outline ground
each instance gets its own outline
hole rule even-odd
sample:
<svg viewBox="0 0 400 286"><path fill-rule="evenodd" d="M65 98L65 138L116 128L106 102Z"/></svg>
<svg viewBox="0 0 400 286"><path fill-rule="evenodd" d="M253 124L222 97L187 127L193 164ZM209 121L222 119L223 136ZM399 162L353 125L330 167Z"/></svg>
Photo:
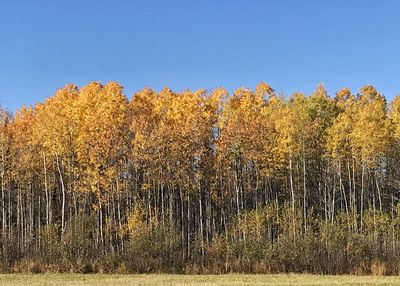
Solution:
<svg viewBox="0 0 400 286"><path fill-rule="evenodd" d="M239 274L221 275L106 275L98 274L92 275L80 274L5 274L0 276L0 285L5 285L9 286L16 285L32 286L39 285L97 285L101 286L122 285L127 285L154 286L161 285L170 286L174 285L197 286L208 286L215 285L238 286L285 285L400 285L400 277L355 276L330 276L308 275L285 274L275 275L243 275Z"/></svg>

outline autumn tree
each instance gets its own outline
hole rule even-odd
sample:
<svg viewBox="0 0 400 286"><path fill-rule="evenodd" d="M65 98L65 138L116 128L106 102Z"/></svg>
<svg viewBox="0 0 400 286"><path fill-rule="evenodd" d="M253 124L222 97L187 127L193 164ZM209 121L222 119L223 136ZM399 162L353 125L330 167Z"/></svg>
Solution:
<svg viewBox="0 0 400 286"><path fill-rule="evenodd" d="M105 243L103 227L104 221L104 206L113 201L114 195L120 191L121 187L120 183L123 178L126 171L124 166L126 159L129 136L128 129L128 102L123 93L122 86L114 82L110 82L104 86L96 82L92 82L80 90L76 100L75 117L78 130L76 138L76 147L78 171L80 175L79 186L79 191L89 193L89 199L93 194L95 199L89 200L90 204L98 214L98 223L100 247L104 252ZM107 218L111 217L115 217L115 208L112 214L109 212L106 213Z"/></svg>
<svg viewBox="0 0 400 286"><path fill-rule="evenodd" d="M67 189L71 194L74 183L74 175L73 170L75 166L76 154L76 138L78 130L74 118L74 108L78 94L78 88L73 85L68 85L62 89L58 90L54 96L46 100L43 105L38 105L36 113L37 122L34 132L36 143L41 147L43 160L43 166L44 186L46 198L46 224L51 223L51 191L49 194L48 179L48 164L52 165L54 161L58 175L57 186L60 186L61 192L61 233L64 233L65 221L65 214L67 194Z"/></svg>
<svg viewBox="0 0 400 286"><path fill-rule="evenodd" d="M85 86L66 85L44 101L32 107L23 107L12 116L0 108L0 160L1 206L0 267L1 271L67 271L84 273L97 271L112 272L146 272L163 271L185 273L261 272L280 271L331 273L398 274L400 235L399 181L400 145L400 100L397 96L390 104L373 86L365 85L356 96L348 88L340 89L332 99L322 84L309 94L297 92L288 97L277 93L266 83L260 82L254 90L242 87L230 94L225 88L174 91L166 87L159 91L148 88L136 92L129 101L124 94L122 86L115 82L104 84L92 82Z"/></svg>
<svg viewBox="0 0 400 286"><path fill-rule="evenodd" d="M366 176L369 175L372 183L368 189L372 189L376 191L366 194L372 197L373 204L375 208L375 201L376 195L379 202L379 209L382 210L382 203L380 175L384 171L383 167L384 159L389 137L389 133L386 109L386 100L374 87L367 85L360 89L360 93L355 104L355 122L352 137L354 142L355 156L360 165L361 173L360 213L362 218L364 207L364 197L366 185Z"/></svg>
<svg viewBox="0 0 400 286"><path fill-rule="evenodd" d="M1 189L2 223L2 227L3 235L7 228L7 221L5 203L6 205L6 198L5 194L7 186L10 182L11 162L11 158L10 154L11 142L11 138L9 129L9 125L12 119L11 114L0 106L0 179Z"/></svg>

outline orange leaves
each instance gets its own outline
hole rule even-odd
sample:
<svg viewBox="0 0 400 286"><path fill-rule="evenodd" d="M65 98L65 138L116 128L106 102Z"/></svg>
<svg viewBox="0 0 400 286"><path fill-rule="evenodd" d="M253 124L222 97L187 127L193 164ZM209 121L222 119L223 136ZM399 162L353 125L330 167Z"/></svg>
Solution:
<svg viewBox="0 0 400 286"><path fill-rule="evenodd" d="M349 89L341 89L334 99L330 98L323 86L319 85L311 96L296 92L288 99L278 96L268 84L260 83L254 91L239 87L230 98L226 89L219 88L209 93L205 90L174 92L167 87L159 92L147 88L137 92L129 103L124 94L122 86L114 82L103 85L93 81L80 89L72 84L58 90L54 96L32 108L24 108L17 113L9 128L11 134L16 138L13 150L21 166L34 168L34 164L42 164L44 157L50 174L54 169L54 157L60 158L61 171L67 176L66 180L75 180L71 186L82 191L92 192L100 196L112 190L113 184L129 173L129 168L133 167L144 184L141 191L150 191L160 188L198 189L204 180L211 186L218 175L233 175L233 170L256 174L249 181L285 174L289 159L295 164L306 157L310 166L322 157L339 158L353 157L362 160L375 161L385 154L391 131L396 139L400 138L400 101L397 97L391 106L390 125L387 117L385 99L371 86L364 86L356 98Z"/></svg>
<svg viewBox="0 0 400 286"><path fill-rule="evenodd" d="M376 160L383 156L388 144L389 137L389 133L386 109L386 100L371 86L367 85L360 89L360 95L355 104L355 108L354 112L355 116L355 122L352 137L356 151L356 155L368 163L373 164L377 164Z"/></svg>
<svg viewBox="0 0 400 286"><path fill-rule="evenodd" d="M390 120L392 131L393 129L393 135L396 141L399 142L400 138L400 97L398 94L391 103L389 109L389 115L391 122Z"/></svg>
<svg viewBox="0 0 400 286"><path fill-rule="evenodd" d="M159 94L150 89L145 89L135 94L130 104L131 112L131 131L133 135L132 146L132 157L135 165L143 169L148 175L153 174L163 181L168 181L171 186L195 185L201 169L200 165L204 166L210 161L209 156L213 140L212 135L213 125L216 121L216 114L223 91L219 90L208 96L204 90L192 91L186 90L180 93L175 93L165 87Z"/></svg>
<svg viewBox="0 0 400 286"><path fill-rule="evenodd" d="M99 184L101 190L107 189L110 183L111 178L115 177L116 171L115 169L126 154L128 141L128 102L122 91L122 87L116 83L111 82L103 86L98 83L91 83L80 90L76 104L75 112L77 112L76 119L76 124L79 131L76 140L76 149L78 162L80 170L87 178L87 185L91 186Z"/></svg>
<svg viewBox="0 0 400 286"><path fill-rule="evenodd" d="M354 108L355 98L351 92L349 88L343 88L336 93L335 102L339 112L332 125L328 130L328 137L326 145L327 151L327 155L332 157L336 159L351 158L352 154L353 143L351 139L351 135L353 131L355 118L355 106Z"/></svg>
<svg viewBox="0 0 400 286"><path fill-rule="evenodd" d="M351 157L364 162L371 166L376 166L379 160L387 151L390 138L390 126L387 114L386 101L372 86L366 85L360 89L360 93L357 98L352 95L349 89L342 89L337 94L335 100L340 113L337 116L332 127L329 130L329 138L327 146L331 153L329 154L334 158L347 158Z"/></svg>
<svg viewBox="0 0 400 286"><path fill-rule="evenodd" d="M33 107L24 107L16 113L9 127L12 139L11 151L11 155L14 159L12 162L12 174L16 177L18 176L19 182L22 188L26 189L29 187L25 184L29 179L29 174L35 169L37 161L35 157L37 154L37 146L33 139L33 132L36 121L35 113Z"/></svg>
<svg viewBox="0 0 400 286"><path fill-rule="evenodd" d="M53 97L47 99L45 103L36 107L37 124L35 126L35 138L45 151L51 154L60 154L58 155L70 154L75 143L74 141L77 134L76 125L73 114L76 100L78 93L78 88L73 85L66 85L63 89L59 89Z"/></svg>
<svg viewBox="0 0 400 286"><path fill-rule="evenodd" d="M122 86L114 82L103 85L93 82L79 90L75 85L68 85L58 90L54 96L47 99L43 104L39 104L34 108L25 108L18 112L13 122L13 133L24 148L38 148L39 154L24 152L33 156L39 155L35 160L27 157L31 161L41 164L43 156L51 159L46 161L51 165L57 156L59 160L63 176L74 176L73 172L79 173L79 179L74 186L80 190L86 192L94 192L100 196L99 192L103 192L109 188L111 181L115 179L118 166L127 156L129 132L128 134L129 115L128 102L122 90Z"/></svg>
<svg viewBox="0 0 400 286"><path fill-rule="evenodd" d="M239 161L260 170L266 174L270 173L274 167L272 156L276 143L277 137L275 125L272 114L279 112L275 109L278 105L279 99L274 96L273 91L267 84L260 84L255 93L247 89L240 88L235 91L233 96L224 103L222 112L219 118L218 126L219 128L219 135L216 146L217 148L217 157L220 163L228 172ZM266 94L270 95L269 98L265 98Z"/></svg>
<svg viewBox="0 0 400 286"><path fill-rule="evenodd" d="M10 164L11 158L10 154L11 150L11 135L10 128L11 114L5 110L0 106L0 174L1 184L5 185L4 184L4 177L6 173L11 171Z"/></svg>

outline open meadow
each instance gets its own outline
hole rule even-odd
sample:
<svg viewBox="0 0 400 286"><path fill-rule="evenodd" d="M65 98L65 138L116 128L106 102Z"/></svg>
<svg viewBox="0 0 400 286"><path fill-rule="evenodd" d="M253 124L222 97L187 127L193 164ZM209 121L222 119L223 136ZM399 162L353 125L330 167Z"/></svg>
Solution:
<svg viewBox="0 0 400 286"><path fill-rule="evenodd" d="M400 277L391 276L389 277L367 276L332 276L310 275L287 274L271 275L243 275L239 274L221 275L141 275L109 275L95 274L93 275L81 274L7 274L5 275L0 275L0 285L5 285L9 286L16 285L67 285L99 285L103 286L114 285L139 285L143 286L158 285L191 285L195 286L228 285L248 286L275 285L400 285Z"/></svg>

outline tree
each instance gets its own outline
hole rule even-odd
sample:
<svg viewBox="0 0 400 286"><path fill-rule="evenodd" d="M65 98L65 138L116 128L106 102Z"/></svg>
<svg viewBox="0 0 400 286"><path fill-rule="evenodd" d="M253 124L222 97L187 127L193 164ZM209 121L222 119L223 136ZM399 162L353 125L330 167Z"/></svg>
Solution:
<svg viewBox="0 0 400 286"><path fill-rule="evenodd" d="M5 203L6 199L5 194L7 185L10 180L11 164L11 156L10 152L11 144L11 138L9 130L9 125L12 119L11 114L0 106L0 173L1 197L2 219L2 227L3 235L7 228L7 221Z"/></svg>
<svg viewBox="0 0 400 286"><path fill-rule="evenodd" d="M309 95L295 92L290 98L277 94L268 84L260 82L254 90L240 87L231 95L223 88L207 91L203 89L176 91L166 88L158 91L148 88L139 91L128 101L120 84L113 82L105 84L93 82L81 88L68 84L43 102L17 111L14 117L0 107L0 165L1 207L0 268L4 271L18 270L40 272L57 266L64 271L89 272L93 271L126 272L138 271L205 272L215 273L238 271L249 272L290 271L328 273L397 273L400 262L398 250L400 243L400 210L398 206L400 149L400 100L397 96L388 107L385 98L372 86L364 86L356 96L348 88L340 89L332 99L321 84Z"/></svg>
<svg viewBox="0 0 400 286"><path fill-rule="evenodd" d="M386 101L383 96L379 94L375 88L369 85L360 88L360 93L355 105L355 123L352 136L354 142L355 156L360 162L361 168L361 182L360 207L361 217L363 217L365 184L365 178L368 172L372 170L374 173L376 189L379 202L379 209L382 210L382 199L378 177L378 173L382 166L389 138L389 133L386 109ZM375 193L371 199L375 200Z"/></svg>
<svg viewBox="0 0 400 286"><path fill-rule="evenodd" d="M49 224L51 220L51 196L49 193L47 183L47 165L46 160L54 161L55 163L59 179L59 183L61 190L62 201L61 206L61 233L64 234L65 220L65 214L67 185L66 176L68 176L69 180L68 188L70 193L72 189L74 177L73 170L76 158L76 136L78 131L74 117L74 108L78 94L78 88L73 85L67 85L62 89L58 90L54 96L46 100L45 104L37 106L37 123L34 130L36 138L37 144L40 145L43 153L43 164L45 180L46 208L46 223Z"/></svg>
<svg viewBox="0 0 400 286"><path fill-rule="evenodd" d="M95 201L91 201L93 208L97 211L99 220L98 224L100 244L100 248L104 251L105 243L103 227L104 204L110 201L110 196L116 188L118 192L119 182L124 175L121 165L125 162L129 137L128 128L128 102L123 93L122 86L114 82L110 82L104 86L96 82L92 82L80 90L78 95L75 109L77 126L79 131L76 138L78 171L81 177L79 184L80 191L95 195Z"/></svg>

